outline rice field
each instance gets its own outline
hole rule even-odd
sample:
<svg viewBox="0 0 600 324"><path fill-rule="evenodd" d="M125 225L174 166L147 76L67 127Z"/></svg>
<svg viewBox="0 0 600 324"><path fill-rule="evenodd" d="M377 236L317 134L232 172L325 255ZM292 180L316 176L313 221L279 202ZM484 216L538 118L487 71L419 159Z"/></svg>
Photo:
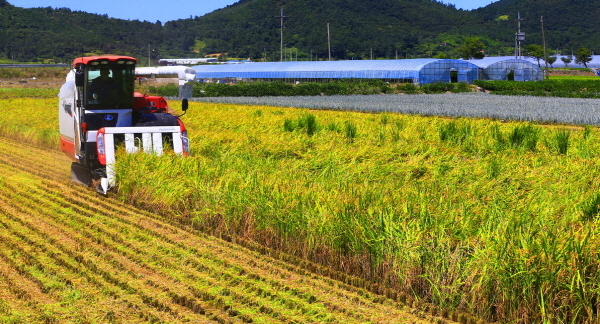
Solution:
<svg viewBox="0 0 600 324"><path fill-rule="evenodd" d="M598 129L594 127L499 120L436 117L424 104L411 105L420 115L410 115L388 112L368 113L351 111L360 103L344 99L348 104L335 109L310 110L272 106L204 103L194 107L187 123L192 128L193 158L184 160L137 157L122 158L121 192L131 203L161 210L175 210L180 217L191 218L207 230L226 235L239 235L366 279L376 281L444 309L466 311L489 321L578 322L595 317L597 286L598 215ZM168 170L163 179L187 179L155 187L158 171L148 177L152 170ZM546 102L537 99L526 108L542 111ZM379 101L382 97L364 96L359 99ZM171 196L170 201L148 198ZM415 103L429 101L415 97ZM463 100L459 105L474 106Z"/></svg>
<svg viewBox="0 0 600 324"><path fill-rule="evenodd" d="M488 322L592 323L598 321L599 265L600 182L597 176L600 166L600 134L594 120L593 100L500 97L483 94L454 94L450 95L266 98L273 102L246 102L242 104L194 102L183 119L191 136L192 156L184 159L172 156L120 155L117 164L119 188L116 198L224 238L240 237L362 279L363 284L373 282L419 303L434 304L441 314L469 314ZM21 109L28 114L36 113L46 121L56 118L42 110ZM507 111L512 117L492 115ZM567 120L557 119L559 115L570 116ZM24 99L21 107L32 104Z"/></svg>
<svg viewBox="0 0 600 324"><path fill-rule="evenodd" d="M410 299L375 293L351 284L357 279L287 255L259 247L240 238L227 242L194 230L191 226L141 210L112 199L100 196L69 181L69 159L60 152L26 144L0 136L0 277L0 323L266 323L450 323L437 315L406 307ZM340 280L331 280L334 275Z"/></svg>
<svg viewBox="0 0 600 324"><path fill-rule="evenodd" d="M264 105L282 107L296 107L312 109L323 109L373 112L458 117L489 118L503 120L524 121L542 123L553 123L587 125L600 125L600 99L553 98L547 97L515 96L500 96L483 93L459 93L455 94L386 95L370 95L294 97L231 97L197 98L193 100L204 102L242 104L247 105Z"/></svg>

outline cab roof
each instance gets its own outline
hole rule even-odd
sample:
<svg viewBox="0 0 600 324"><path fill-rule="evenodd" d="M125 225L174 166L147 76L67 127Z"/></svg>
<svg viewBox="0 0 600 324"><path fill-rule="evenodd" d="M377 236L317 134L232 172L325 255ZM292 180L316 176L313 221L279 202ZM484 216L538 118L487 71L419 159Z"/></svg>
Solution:
<svg viewBox="0 0 600 324"><path fill-rule="evenodd" d="M84 65L88 65L94 62L107 62L103 64L105 64L122 60L126 62L130 62L137 63L137 59L129 56L109 55L103 55L99 56L94 56L82 57L76 58L73 62L73 67L83 64ZM133 63L128 63L131 64Z"/></svg>

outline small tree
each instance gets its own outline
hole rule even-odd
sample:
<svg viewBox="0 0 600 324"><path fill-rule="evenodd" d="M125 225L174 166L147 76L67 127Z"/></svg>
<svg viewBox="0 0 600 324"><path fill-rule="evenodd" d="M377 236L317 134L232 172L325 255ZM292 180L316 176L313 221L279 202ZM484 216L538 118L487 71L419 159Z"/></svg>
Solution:
<svg viewBox="0 0 600 324"><path fill-rule="evenodd" d="M228 59L228 53L223 53L219 55L217 60L220 62L226 62Z"/></svg>
<svg viewBox="0 0 600 324"><path fill-rule="evenodd" d="M551 67L553 68L553 64L557 61L557 57L553 56L549 57L548 56L547 62L550 66Z"/></svg>
<svg viewBox="0 0 600 324"><path fill-rule="evenodd" d="M463 59L468 60L472 58L477 59L481 59L485 56L484 51L485 46L479 37L471 37L466 39L463 45L457 49L458 52Z"/></svg>
<svg viewBox="0 0 600 324"><path fill-rule="evenodd" d="M582 64L587 68L588 68L587 63L591 61L592 59L592 54L590 49L584 47L580 47L575 53L575 62L578 64Z"/></svg>
<svg viewBox="0 0 600 324"><path fill-rule="evenodd" d="M525 51L527 56L531 57L537 60L538 65L541 69L540 60L544 58L544 51L542 46L537 44L530 44L525 47Z"/></svg>
<svg viewBox="0 0 600 324"><path fill-rule="evenodd" d="M573 57L570 55L567 57L561 57L561 61L564 63L565 67L568 67L568 63L569 64L573 61Z"/></svg>

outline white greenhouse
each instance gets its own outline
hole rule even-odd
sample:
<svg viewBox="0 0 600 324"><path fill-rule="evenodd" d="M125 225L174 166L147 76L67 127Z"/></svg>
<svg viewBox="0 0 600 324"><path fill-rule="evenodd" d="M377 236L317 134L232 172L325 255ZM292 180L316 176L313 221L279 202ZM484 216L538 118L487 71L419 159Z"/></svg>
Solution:
<svg viewBox="0 0 600 324"><path fill-rule="evenodd" d="M480 80L529 81L536 81L543 80L544 77L543 72L536 64L530 61L519 59L504 57L487 57L477 60L469 60L468 62L478 66L480 70L478 78Z"/></svg>

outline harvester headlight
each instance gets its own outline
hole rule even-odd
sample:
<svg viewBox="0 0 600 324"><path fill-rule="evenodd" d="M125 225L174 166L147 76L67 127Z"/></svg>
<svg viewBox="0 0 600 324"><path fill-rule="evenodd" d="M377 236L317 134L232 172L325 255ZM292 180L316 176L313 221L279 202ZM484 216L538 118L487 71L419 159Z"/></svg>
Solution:
<svg viewBox="0 0 600 324"><path fill-rule="evenodd" d="M105 151L106 153L105 144L105 139L104 128L101 128L97 133L96 138L96 142L97 154L98 162L103 165L106 165L106 156Z"/></svg>
<svg viewBox="0 0 600 324"><path fill-rule="evenodd" d="M97 144L97 149L99 154L105 154L104 135L103 133L98 133L97 136L96 140Z"/></svg>
<svg viewBox="0 0 600 324"><path fill-rule="evenodd" d="M182 147L184 155L188 155L189 153L190 148L189 141L187 134L187 131L183 131L182 133L181 131Z"/></svg>

